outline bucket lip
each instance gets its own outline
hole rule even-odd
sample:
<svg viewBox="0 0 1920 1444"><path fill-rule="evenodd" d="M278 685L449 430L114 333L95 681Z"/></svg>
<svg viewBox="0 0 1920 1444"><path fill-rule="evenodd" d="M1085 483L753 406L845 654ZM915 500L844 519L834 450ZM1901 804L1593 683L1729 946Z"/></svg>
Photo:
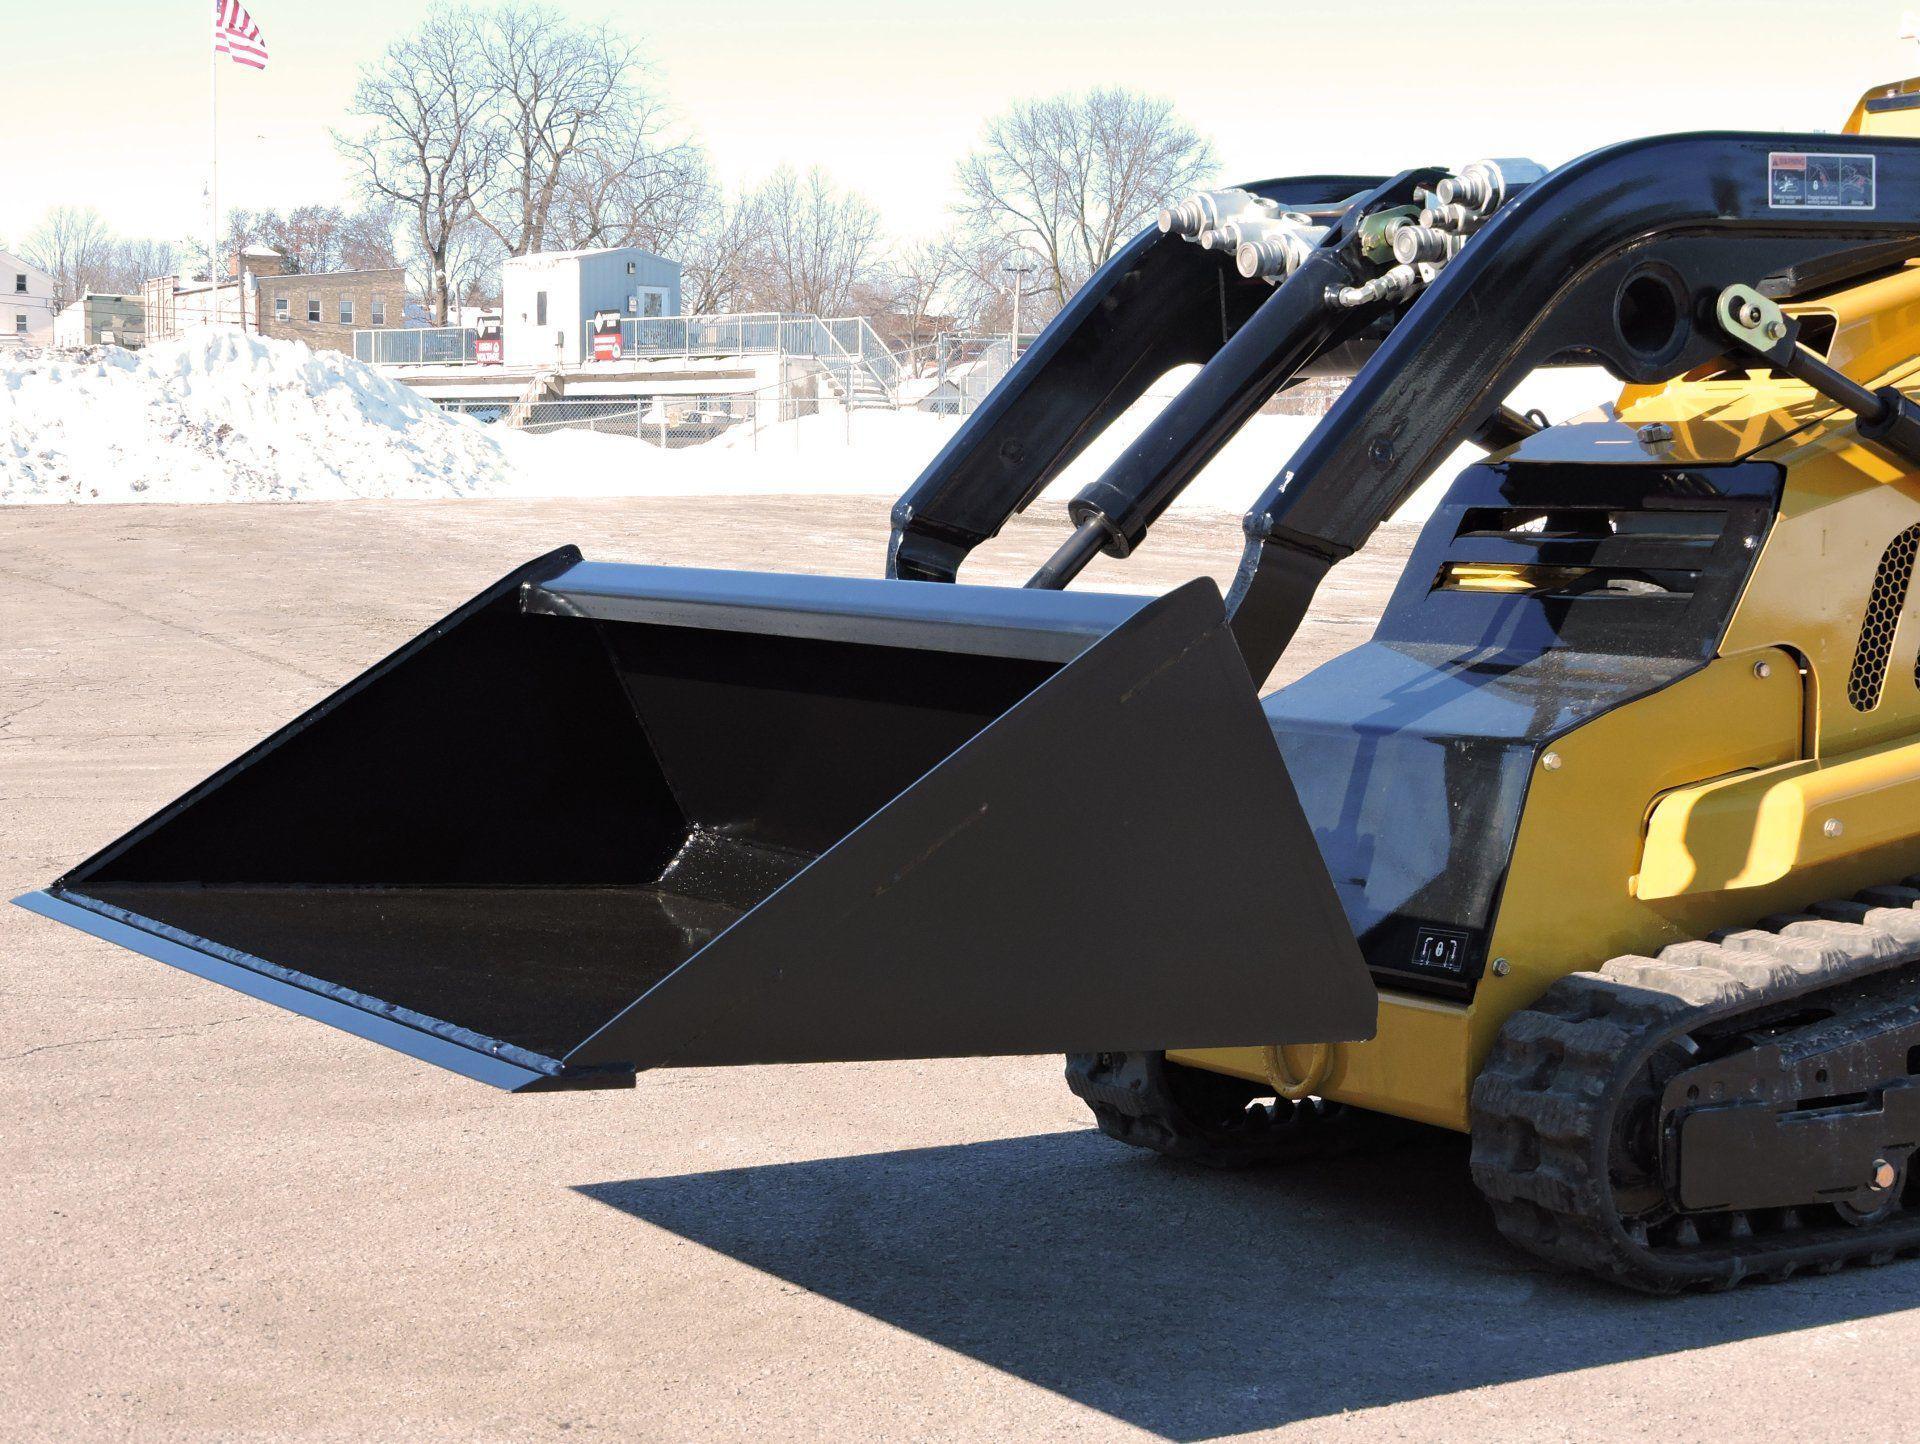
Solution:
<svg viewBox="0 0 1920 1444"><path fill-rule="evenodd" d="M294 1013L311 1018L415 1058L508 1091L634 1086L634 1071L628 1068L569 1064L322 980L118 907L57 883L12 899L21 908Z"/></svg>
<svg viewBox="0 0 1920 1444"><path fill-rule="evenodd" d="M526 613L674 626L1067 663L1157 599L1157 594L1032 589L908 580L697 568L582 560L553 576L521 586L521 604Z"/></svg>

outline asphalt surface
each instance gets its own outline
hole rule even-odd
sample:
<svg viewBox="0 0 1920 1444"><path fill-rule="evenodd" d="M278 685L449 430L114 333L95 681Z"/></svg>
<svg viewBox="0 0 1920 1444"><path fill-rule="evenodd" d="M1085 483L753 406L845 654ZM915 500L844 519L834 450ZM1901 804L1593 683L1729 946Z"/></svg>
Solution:
<svg viewBox="0 0 1920 1444"><path fill-rule="evenodd" d="M1904 1440L1920 1434L1920 1267L1905 1265L1705 1298L1650 1302L1544 1272L1502 1245L1470 1187L1460 1143L1257 1175L1219 1176L1134 1155L1099 1137L1046 1058L646 1074L634 1092L515 1097L497 1093L12 909L0 907L0 1437L11 1439L1198 1439L1272 1432L1304 1439ZM44 884L517 562L567 540L602 558L878 573L886 509L875 500L784 500L0 509L0 886L10 895ZM1364 637L1407 540L1392 534L1341 569L1287 667L1295 671ZM1173 517L1132 564L1101 563L1094 580L1162 587L1201 570L1229 576L1238 541L1233 518ZM1059 539L1057 526L1016 526L975 577L1015 581Z"/></svg>

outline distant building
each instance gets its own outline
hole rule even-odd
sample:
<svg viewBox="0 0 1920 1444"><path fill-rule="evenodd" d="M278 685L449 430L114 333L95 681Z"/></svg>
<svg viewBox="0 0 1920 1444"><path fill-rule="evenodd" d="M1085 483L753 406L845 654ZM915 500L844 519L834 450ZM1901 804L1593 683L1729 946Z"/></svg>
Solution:
<svg viewBox="0 0 1920 1444"><path fill-rule="evenodd" d="M52 340L54 345L64 347L82 347L94 345L116 345L127 348L139 348L145 340L144 306L141 297L89 292L57 313L53 325Z"/></svg>
<svg viewBox="0 0 1920 1444"><path fill-rule="evenodd" d="M505 362L508 366L582 362L589 353L592 318L597 311L615 311L632 318L678 316L681 309L681 265L636 246L604 249L549 252L507 258L502 265L502 282Z"/></svg>
<svg viewBox="0 0 1920 1444"><path fill-rule="evenodd" d="M213 284L203 278L168 276L148 279L142 287L148 341L166 341L195 326L218 322L258 329L257 283L261 275L280 276L292 267L279 251L256 245L237 253L230 263L228 278Z"/></svg>
<svg viewBox="0 0 1920 1444"><path fill-rule="evenodd" d="M271 337L302 340L314 348L352 353L354 331L397 328L404 324L406 281L404 269L388 269L260 278L258 283L259 331Z"/></svg>
<svg viewBox="0 0 1920 1444"><path fill-rule="evenodd" d="M55 284L52 277L9 252L0 251L0 346L27 344L41 346L51 344L55 309Z"/></svg>
<svg viewBox="0 0 1920 1444"><path fill-rule="evenodd" d="M405 274L400 268L309 274L299 273L281 252L259 245L239 252L230 265L229 278L212 287L206 281L164 277L148 281L143 289L149 340L166 339L191 326L215 321L241 325L271 338L301 340L313 348L352 353L355 330L396 328L404 324Z"/></svg>

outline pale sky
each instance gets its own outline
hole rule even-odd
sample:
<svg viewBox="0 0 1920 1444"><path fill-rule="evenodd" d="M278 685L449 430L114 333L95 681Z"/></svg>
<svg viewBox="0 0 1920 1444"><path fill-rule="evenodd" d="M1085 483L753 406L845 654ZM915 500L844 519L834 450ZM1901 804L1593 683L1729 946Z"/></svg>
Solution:
<svg viewBox="0 0 1920 1444"><path fill-rule="evenodd" d="M937 5L894 0L698 0L650 4L581 0L561 7L583 18L609 18L643 38L682 124L706 143L726 181L755 181L780 161L822 165L877 204L895 234L910 235L944 225L956 160L977 138L985 118L1014 99L1114 82L1164 95L1218 145L1225 180L1321 170L1380 170L1524 154L1551 165L1616 138L1694 128L1837 129L1866 85L1920 72L1920 48L1898 39L1904 6L1872 0L1613 0L1598 4L1537 0L1354 0L1350 2L955 0ZM20 240L52 204L93 204L119 232L175 240L202 233L209 132L209 4L202 0L8 0L7 112L17 129L0 177L0 242ZM273 55L264 75L222 63L221 205L259 207L348 200L345 174L327 133L342 120L358 66L421 16L426 0L259 0L253 9Z"/></svg>

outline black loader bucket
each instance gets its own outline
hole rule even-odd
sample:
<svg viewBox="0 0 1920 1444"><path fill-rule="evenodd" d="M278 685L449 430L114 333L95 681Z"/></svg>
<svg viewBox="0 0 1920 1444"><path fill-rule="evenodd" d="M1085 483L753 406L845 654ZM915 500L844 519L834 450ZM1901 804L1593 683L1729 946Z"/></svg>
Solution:
<svg viewBox="0 0 1920 1444"><path fill-rule="evenodd" d="M1209 581L1155 598L585 563L569 547L510 576L23 905L174 965L484 1081L515 1089L629 1084L637 1070L665 1066L1139 1049L1349 1039L1371 1035L1375 997Z"/></svg>

